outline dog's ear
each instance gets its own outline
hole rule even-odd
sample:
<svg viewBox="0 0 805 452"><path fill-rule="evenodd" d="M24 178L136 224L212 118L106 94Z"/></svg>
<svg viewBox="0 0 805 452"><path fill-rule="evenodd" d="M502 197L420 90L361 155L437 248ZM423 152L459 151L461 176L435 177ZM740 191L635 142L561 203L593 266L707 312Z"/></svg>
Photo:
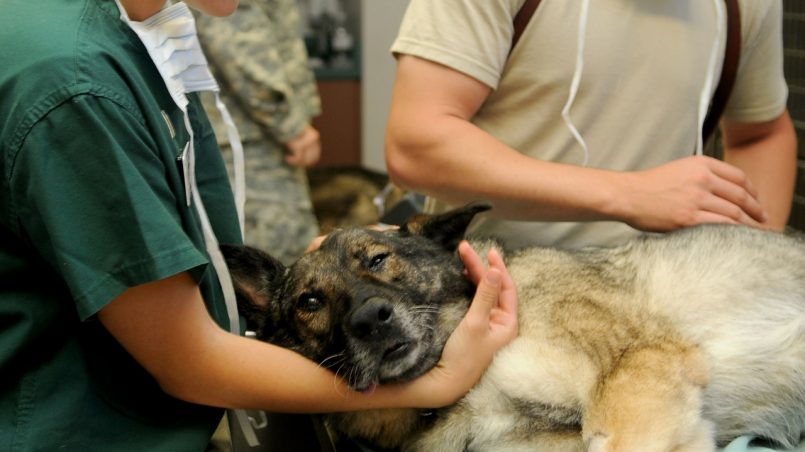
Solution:
<svg viewBox="0 0 805 452"><path fill-rule="evenodd" d="M456 249L459 243L463 239L467 228L476 214L490 210L492 206L488 203L471 203L459 208L453 209L437 215L420 214L409 219L399 230L403 234L422 235L452 251Z"/></svg>
<svg viewBox="0 0 805 452"><path fill-rule="evenodd" d="M246 317L248 329L257 331L261 329L267 318L269 310L270 297L273 292L272 288L276 279L283 274L286 268L282 263L268 254L258 249L243 245L220 244L220 248L228 266L237 297L238 309Z"/></svg>

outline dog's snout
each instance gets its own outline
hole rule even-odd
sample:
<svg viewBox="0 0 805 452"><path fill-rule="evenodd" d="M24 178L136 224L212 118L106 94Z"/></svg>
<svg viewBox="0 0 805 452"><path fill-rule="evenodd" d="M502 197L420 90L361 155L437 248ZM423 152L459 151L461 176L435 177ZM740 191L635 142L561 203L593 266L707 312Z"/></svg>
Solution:
<svg viewBox="0 0 805 452"><path fill-rule="evenodd" d="M387 299L379 297L373 297L366 300L363 305L356 309L350 317L349 326L354 335L359 338L365 338L369 336L383 332L391 323L393 318L393 308L391 304Z"/></svg>

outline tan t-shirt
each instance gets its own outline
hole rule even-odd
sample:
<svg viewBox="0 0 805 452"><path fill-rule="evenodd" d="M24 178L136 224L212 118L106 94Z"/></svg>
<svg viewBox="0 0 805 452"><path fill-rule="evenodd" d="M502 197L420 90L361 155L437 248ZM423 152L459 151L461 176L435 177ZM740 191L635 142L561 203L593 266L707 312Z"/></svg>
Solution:
<svg viewBox="0 0 805 452"><path fill-rule="evenodd" d="M717 15L712 0L595 0L590 2L580 87L569 114L588 146L588 166L625 171L649 168L693 154L698 138L698 105L706 79L711 49L716 39ZM391 50L396 54L410 54L442 64L469 75L494 89L472 121L504 143L533 158L582 165L584 152L560 117L575 68L576 48L581 1L543 0L512 53L507 60L513 29L512 20L524 0L412 0ZM782 64L782 10L780 0L741 0L742 52L737 79L724 115L740 121L765 121L777 117L785 108L787 93ZM572 223L564 222L521 222L482 217L472 224L470 233L501 237L512 249L533 244L573 247L616 243L638 233L624 224L613 222ZM725 37L721 39L713 91L720 75ZM448 206L430 199L427 209L438 212Z"/></svg>

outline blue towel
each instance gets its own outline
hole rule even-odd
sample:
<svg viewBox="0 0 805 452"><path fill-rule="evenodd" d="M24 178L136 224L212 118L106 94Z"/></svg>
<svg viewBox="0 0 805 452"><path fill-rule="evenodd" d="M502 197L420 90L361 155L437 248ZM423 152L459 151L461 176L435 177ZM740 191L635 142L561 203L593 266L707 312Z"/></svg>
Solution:
<svg viewBox="0 0 805 452"><path fill-rule="evenodd" d="M781 452L785 449L775 449L761 445L751 443L756 438L749 436L742 436L734 440L725 447L721 452ZM798 446L793 449L787 450L790 452L805 452L805 439Z"/></svg>

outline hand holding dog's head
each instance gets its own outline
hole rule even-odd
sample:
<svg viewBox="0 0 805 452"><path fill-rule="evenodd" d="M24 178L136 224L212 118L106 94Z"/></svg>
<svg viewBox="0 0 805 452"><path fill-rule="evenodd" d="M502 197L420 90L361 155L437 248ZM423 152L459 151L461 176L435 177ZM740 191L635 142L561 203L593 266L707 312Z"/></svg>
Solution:
<svg viewBox="0 0 805 452"><path fill-rule="evenodd" d="M396 230L378 231L365 228L343 229L330 234L317 250L307 253L288 268L266 254L249 247L222 247L233 277L241 310L249 319L249 326L257 329L258 338L294 350L345 376L354 389L364 390L379 382L411 379L425 372L437 362L447 338L464 315L475 288L462 274L463 267L455 250L476 213L490 209L487 205L476 204L434 216L420 214Z"/></svg>

